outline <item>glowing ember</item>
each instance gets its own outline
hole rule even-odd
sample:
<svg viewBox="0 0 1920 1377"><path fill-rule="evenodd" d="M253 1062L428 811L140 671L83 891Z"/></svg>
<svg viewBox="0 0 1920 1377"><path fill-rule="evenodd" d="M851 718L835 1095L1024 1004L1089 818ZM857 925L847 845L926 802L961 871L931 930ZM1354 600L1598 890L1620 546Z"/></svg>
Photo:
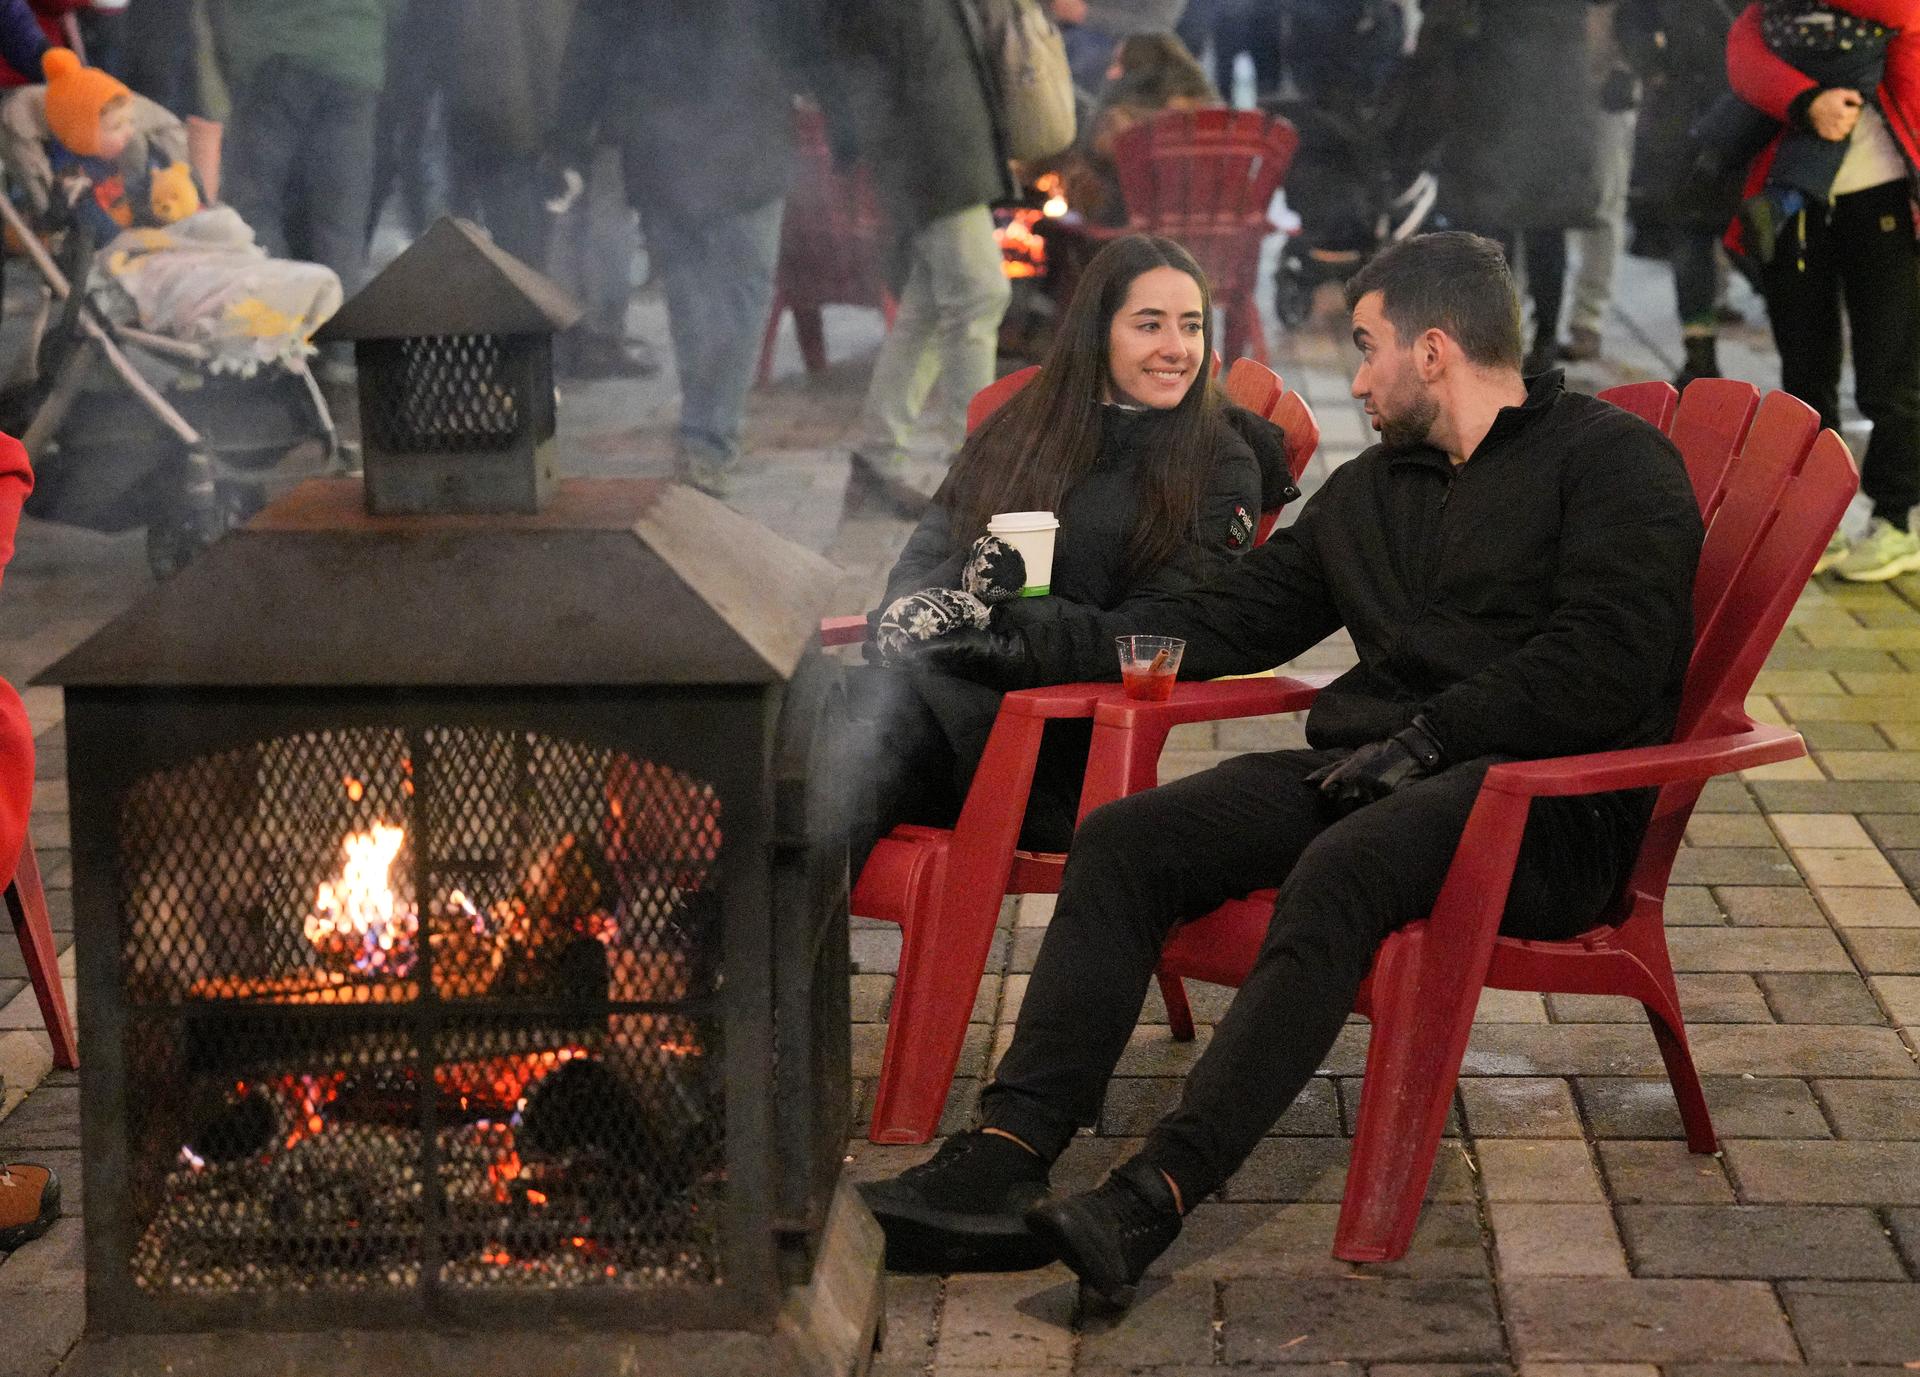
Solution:
<svg viewBox="0 0 1920 1377"><path fill-rule="evenodd" d="M371 831L351 834L345 839L343 868L338 878L319 884L313 909L304 922L305 937L329 960L361 972L405 976L414 964L418 917L413 907L401 903L389 883L390 871L404 843L404 828L376 822Z"/></svg>
<svg viewBox="0 0 1920 1377"><path fill-rule="evenodd" d="M1042 220L1060 218L1071 211L1060 175L1048 172L1036 181L1034 190L1046 198L1041 209L1022 208L1012 211L1006 224L996 225L994 235L1001 250L1003 272L1011 279L1031 278L1042 272L1046 265L1046 244L1036 227Z"/></svg>

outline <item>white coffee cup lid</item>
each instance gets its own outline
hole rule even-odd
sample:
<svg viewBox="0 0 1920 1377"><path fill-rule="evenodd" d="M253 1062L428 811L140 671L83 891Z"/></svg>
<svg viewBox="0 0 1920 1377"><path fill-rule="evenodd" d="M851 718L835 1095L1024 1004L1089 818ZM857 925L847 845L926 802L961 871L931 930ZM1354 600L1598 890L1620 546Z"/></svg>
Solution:
<svg viewBox="0 0 1920 1377"><path fill-rule="evenodd" d="M996 514L990 518L987 529L991 532L1018 532L1048 530L1058 528L1059 522L1052 511L1028 511Z"/></svg>

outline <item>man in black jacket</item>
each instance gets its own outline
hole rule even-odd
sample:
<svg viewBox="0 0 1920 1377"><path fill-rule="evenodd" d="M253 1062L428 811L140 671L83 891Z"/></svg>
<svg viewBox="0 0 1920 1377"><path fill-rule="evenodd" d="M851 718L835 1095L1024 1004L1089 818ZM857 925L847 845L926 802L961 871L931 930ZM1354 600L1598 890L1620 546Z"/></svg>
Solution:
<svg viewBox="0 0 1920 1377"><path fill-rule="evenodd" d="M1680 456L1658 431L1611 405L1563 391L1557 371L1523 382L1514 288L1498 246L1472 234L1420 235L1379 255L1348 287L1360 364L1353 387L1382 441L1335 471L1293 524L1208 585L1122 613L1043 617L1013 603L992 628L929 642L929 659L1002 688L1117 676L1114 636L1148 632L1183 637L1189 678L1253 672L1291 658L1345 626L1360 662L1321 693L1307 720L1308 749L1249 755L1094 811L1080 827L1011 1045L981 1100L982 1129L952 1138L931 1162L866 1189L898 1261L942 1267L1033 1265L1059 1255L1097 1296L1120 1302L1179 1231L1182 1212L1224 1184L1321 1064L1383 939L1431 908L1485 773L1492 763L1662 742L1671 734L1691 645L1690 602L1703 528ZM1044 1199L1049 1164L1095 1115L1172 926L1232 898L1270 886L1280 890L1260 957L1188 1078L1181 1104L1097 1190L1065 1199ZM1502 925L1508 934L1561 939L1593 925L1624 878L1651 804L1640 792L1534 803Z"/></svg>

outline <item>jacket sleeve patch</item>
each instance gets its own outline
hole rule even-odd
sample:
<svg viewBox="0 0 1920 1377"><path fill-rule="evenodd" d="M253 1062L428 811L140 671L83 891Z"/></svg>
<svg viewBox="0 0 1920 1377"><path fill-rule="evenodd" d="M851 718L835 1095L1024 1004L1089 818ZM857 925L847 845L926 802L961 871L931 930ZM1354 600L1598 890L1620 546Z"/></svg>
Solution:
<svg viewBox="0 0 1920 1377"><path fill-rule="evenodd" d="M1245 505L1236 504L1228 525L1226 536L1227 549L1238 550L1247 548L1251 543L1255 529L1253 519Z"/></svg>

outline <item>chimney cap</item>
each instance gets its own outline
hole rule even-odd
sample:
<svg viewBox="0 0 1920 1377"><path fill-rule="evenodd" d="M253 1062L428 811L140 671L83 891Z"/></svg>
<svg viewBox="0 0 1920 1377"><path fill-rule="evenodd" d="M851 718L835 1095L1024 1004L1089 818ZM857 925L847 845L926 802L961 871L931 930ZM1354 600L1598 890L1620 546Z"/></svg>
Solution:
<svg viewBox="0 0 1920 1377"><path fill-rule="evenodd" d="M583 308L553 281L498 246L484 232L468 221L446 215L437 221L406 250L354 296L315 333L315 341L418 338L443 336L553 334L571 327L583 316Z"/></svg>

